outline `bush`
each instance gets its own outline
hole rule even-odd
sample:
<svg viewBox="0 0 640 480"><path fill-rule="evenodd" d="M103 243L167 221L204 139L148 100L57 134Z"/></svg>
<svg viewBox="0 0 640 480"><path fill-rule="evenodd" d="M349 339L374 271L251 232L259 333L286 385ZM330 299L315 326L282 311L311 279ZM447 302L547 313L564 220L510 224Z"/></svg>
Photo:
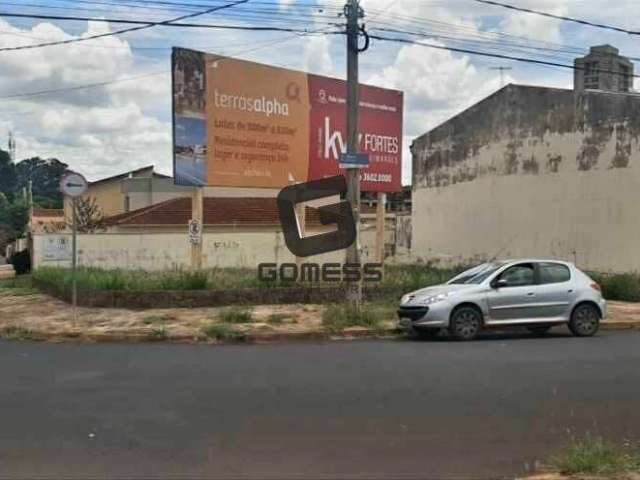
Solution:
<svg viewBox="0 0 640 480"><path fill-rule="evenodd" d="M208 275L206 271L185 272L179 271L180 272L175 272L163 274L160 278L159 285L161 290L202 290L207 288L208 284Z"/></svg>
<svg viewBox="0 0 640 480"><path fill-rule="evenodd" d="M230 324L235 324L250 323L253 321L252 314L252 310L248 308L240 307L228 307L230 308L223 309L220 314L220 318L222 322Z"/></svg>
<svg viewBox="0 0 640 480"><path fill-rule="evenodd" d="M31 271L31 260L30 251L26 250L14 253L10 258L9 261L13 266L15 271L18 275L27 273Z"/></svg>
<svg viewBox="0 0 640 480"><path fill-rule="evenodd" d="M360 311L348 304L338 304L327 307L324 311L322 317L322 322L324 329L330 333L340 333L346 328L356 326L366 327L372 329L380 329L382 322L386 319L390 318L390 307L373 304L366 304L361 306Z"/></svg>
<svg viewBox="0 0 640 480"><path fill-rule="evenodd" d="M606 299L623 301L636 302L640 302L640 274L635 273L621 274L600 274L591 272L590 275L602 288L603 295Z"/></svg>
<svg viewBox="0 0 640 480"><path fill-rule="evenodd" d="M567 447L550 459L550 465L565 475L582 474L599 475L606 474L618 474L631 472L640 469L640 449L629 444L619 445L599 437L586 436L582 439L572 439Z"/></svg>
<svg viewBox="0 0 640 480"><path fill-rule="evenodd" d="M209 338L222 341L235 341L240 342L246 340L246 333L236 329L234 326L222 323L212 323L202 329L203 333Z"/></svg>

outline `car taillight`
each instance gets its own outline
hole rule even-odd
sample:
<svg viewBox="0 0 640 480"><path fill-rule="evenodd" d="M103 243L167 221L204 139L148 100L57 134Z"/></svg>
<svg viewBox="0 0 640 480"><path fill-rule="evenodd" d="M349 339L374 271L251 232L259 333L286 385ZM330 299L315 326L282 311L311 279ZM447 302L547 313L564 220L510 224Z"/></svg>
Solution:
<svg viewBox="0 0 640 480"><path fill-rule="evenodd" d="M601 286L597 283L593 283L589 286L595 290L599 292L601 292Z"/></svg>

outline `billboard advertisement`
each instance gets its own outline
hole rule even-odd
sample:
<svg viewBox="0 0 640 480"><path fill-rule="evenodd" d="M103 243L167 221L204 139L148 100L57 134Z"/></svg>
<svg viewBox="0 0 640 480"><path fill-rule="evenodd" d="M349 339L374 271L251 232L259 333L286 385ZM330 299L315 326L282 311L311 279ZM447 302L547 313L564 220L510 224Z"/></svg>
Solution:
<svg viewBox="0 0 640 480"><path fill-rule="evenodd" d="M330 177L341 173L338 163L341 153L346 150L346 82L340 80L184 49L174 49L172 57L173 88L174 177L177 184L185 185L280 188L302 182ZM403 92L362 85L360 89L359 132L359 149L370 156L370 166L361 170L361 190L374 192L392 192L401 190L402 120Z"/></svg>

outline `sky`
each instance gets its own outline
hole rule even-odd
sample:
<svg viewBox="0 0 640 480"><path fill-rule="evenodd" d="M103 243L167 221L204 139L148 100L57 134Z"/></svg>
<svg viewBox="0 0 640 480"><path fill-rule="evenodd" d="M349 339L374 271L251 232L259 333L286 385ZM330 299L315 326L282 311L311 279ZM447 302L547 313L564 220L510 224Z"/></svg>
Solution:
<svg viewBox="0 0 640 480"><path fill-rule="evenodd" d="M344 23L340 2L333 0L251 0L246 4L199 17L191 22L231 25L276 25L321 32L313 34L157 27L65 45L13 51L0 51L0 148L6 148L9 130L17 140L17 160L34 156L57 158L93 180L143 166L154 164L159 172L172 174L170 51L174 45L345 79L345 36L323 34ZM471 0L362 0L367 31L383 36L408 38L429 44L503 53L570 64L573 57L586 53L589 46L609 43L619 48L623 55L640 58L640 49L632 36L482 4ZM360 55L360 82L404 91L403 184L411 183L410 141L499 89L502 82L571 88L573 72L569 70L403 44L373 40L368 50ZM2 4L1 12L110 18L129 18L160 21L201 10L192 5L217 5L221 0L166 0L162 2L131 0L8 0ZM70 39L122 29L128 25L99 22L0 18L0 48ZM511 4L633 29L637 0L606 1L596 0L509 0ZM411 37L379 28L421 34ZM503 81L497 67L507 67ZM167 8L167 2L185 5Z"/></svg>

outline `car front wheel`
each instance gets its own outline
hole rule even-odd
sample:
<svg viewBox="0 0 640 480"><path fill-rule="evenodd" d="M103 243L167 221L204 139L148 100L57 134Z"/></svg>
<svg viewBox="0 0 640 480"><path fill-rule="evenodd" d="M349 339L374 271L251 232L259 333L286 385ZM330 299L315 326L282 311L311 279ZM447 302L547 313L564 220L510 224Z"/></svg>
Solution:
<svg viewBox="0 0 640 480"><path fill-rule="evenodd" d="M450 333L455 339L464 341L473 340L480 332L482 328L482 317L480 312L475 308L468 306L463 306L454 310L451 317L449 329Z"/></svg>
<svg viewBox="0 0 640 480"><path fill-rule="evenodd" d="M576 307L573 312L568 326L571 332L576 336L585 337L594 335L599 330L600 314L596 307L590 304L581 304Z"/></svg>

